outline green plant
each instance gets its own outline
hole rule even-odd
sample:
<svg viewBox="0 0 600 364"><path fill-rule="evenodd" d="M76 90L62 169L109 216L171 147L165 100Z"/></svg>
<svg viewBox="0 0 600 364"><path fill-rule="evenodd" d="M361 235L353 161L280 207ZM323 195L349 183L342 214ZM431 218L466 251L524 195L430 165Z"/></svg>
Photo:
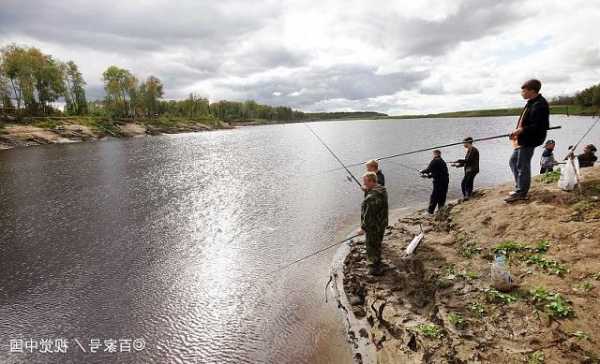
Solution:
<svg viewBox="0 0 600 364"><path fill-rule="evenodd" d="M461 277L462 276L470 280L478 279L479 278L479 274L477 272L471 271L465 271L461 273Z"/></svg>
<svg viewBox="0 0 600 364"><path fill-rule="evenodd" d="M486 299L491 303L493 303L510 304L515 302L519 299L515 295L504 293L492 288L485 290L486 295Z"/></svg>
<svg viewBox="0 0 600 364"><path fill-rule="evenodd" d="M536 351L529 356L528 360L528 364L543 364L545 361L544 353L541 351Z"/></svg>
<svg viewBox="0 0 600 364"><path fill-rule="evenodd" d="M570 305L560 294L556 293L552 293L548 291L544 287L540 287L535 289L530 292L531 298L531 302L537 306L543 306L549 313L552 317L559 318L564 318L571 317L574 313L573 309Z"/></svg>
<svg viewBox="0 0 600 364"><path fill-rule="evenodd" d="M559 168L555 171L547 172L540 177L542 183L547 184L557 183L560 178L560 168Z"/></svg>
<svg viewBox="0 0 600 364"><path fill-rule="evenodd" d="M585 292L585 293L589 293L595 287L589 282L585 282L578 285L577 284L577 288Z"/></svg>
<svg viewBox="0 0 600 364"><path fill-rule="evenodd" d="M459 254L463 257L467 258L471 258L476 255L480 253L482 250L476 243L472 242L465 242L459 246Z"/></svg>
<svg viewBox="0 0 600 364"><path fill-rule="evenodd" d="M546 271L550 273L556 275L561 276L569 271L569 270L559 263L555 261L549 260L545 258L540 254L534 254L527 257L526 260L527 264L533 264Z"/></svg>
<svg viewBox="0 0 600 364"><path fill-rule="evenodd" d="M459 314L455 313L450 313L448 316L448 320L453 326L457 328L461 328L465 326L465 321L463 317Z"/></svg>
<svg viewBox="0 0 600 364"><path fill-rule="evenodd" d="M512 241L506 241L504 242L496 245L493 249L495 253L502 252L508 254L522 251L527 250L527 246L524 245L524 244Z"/></svg>
<svg viewBox="0 0 600 364"><path fill-rule="evenodd" d="M419 333L426 337L438 339L442 337L443 337L443 333L442 329L438 326L434 324L419 324L416 328Z"/></svg>
<svg viewBox="0 0 600 364"><path fill-rule="evenodd" d="M473 302L469 304L469 309L476 315L481 318L482 317L485 315L485 306L482 304L477 302Z"/></svg>
<svg viewBox="0 0 600 364"><path fill-rule="evenodd" d="M574 311L567 301L559 294L555 294L551 296L551 297L548 303L545 307L550 310L551 316L559 318L564 318L572 316L574 313Z"/></svg>
<svg viewBox="0 0 600 364"><path fill-rule="evenodd" d="M535 249L537 253L541 253L539 254L545 253L549 250L550 244L550 242L546 240L539 241Z"/></svg>
<svg viewBox="0 0 600 364"><path fill-rule="evenodd" d="M591 339L590 335L582 331L578 330L570 334L572 336L578 339L579 340L584 340L591 341Z"/></svg>

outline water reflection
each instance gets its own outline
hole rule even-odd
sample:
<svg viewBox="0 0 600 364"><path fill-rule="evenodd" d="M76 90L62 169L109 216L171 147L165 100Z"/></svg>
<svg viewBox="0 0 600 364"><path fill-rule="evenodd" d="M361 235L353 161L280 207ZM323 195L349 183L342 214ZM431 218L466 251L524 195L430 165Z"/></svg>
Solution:
<svg viewBox="0 0 600 364"><path fill-rule="evenodd" d="M114 354L70 352L67 357L74 362L180 362L285 363L348 362L349 355L334 305L324 305L323 293L332 252L272 276L269 271L330 243L338 231L357 221L362 194L352 182L347 182L343 171L320 173L339 166L303 125L276 125L227 131L33 148L0 152L0 267L0 361L47 362L55 357L8 353L9 338L66 337L84 339L97 338L144 337L148 349L135 353ZM478 137L504 133L514 126L514 118L464 119L460 120L394 120L315 123L312 127L348 163L460 139L467 135ZM416 172L391 161L383 163L392 207L425 206L431 184L419 178ZM477 185L489 185L511 178L506 164L511 147L504 139L480 144L482 166ZM551 136L558 140L557 157L590 125L592 119L553 117L553 123L565 127ZM402 158L397 162L416 168L425 167L431 155L425 153ZM461 170L452 169L451 196L458 196ZM443 150L446 161L461 158L465 152L459 147Z"/></svg>

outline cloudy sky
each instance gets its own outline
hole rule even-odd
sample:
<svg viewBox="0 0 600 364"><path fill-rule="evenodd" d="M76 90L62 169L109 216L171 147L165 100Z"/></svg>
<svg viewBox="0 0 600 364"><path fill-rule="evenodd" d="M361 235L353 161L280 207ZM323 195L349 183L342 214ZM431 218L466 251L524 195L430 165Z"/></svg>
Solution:
<svg viewBox="0 0 600 364"><path fill-rule="evenodd" d="M397 114L420 113L521 105L519 86L526 79L537 76L544 83L543 92L547 97L565 94L600 82L600 0L457 0L451 1L419 0L371 1L341 0L297 1L197 0L118 0L90 1L0 0L0 46L12 43L36 46L62 60L74 60L80 67L88 84L88 94L93 98L103 97L101 73L112 64L129 69L141 79L154 74L165 83L165 98L178 99L192 92L217 100L255 100L263 103L292 106L305 111L369 110Z"/></svg>

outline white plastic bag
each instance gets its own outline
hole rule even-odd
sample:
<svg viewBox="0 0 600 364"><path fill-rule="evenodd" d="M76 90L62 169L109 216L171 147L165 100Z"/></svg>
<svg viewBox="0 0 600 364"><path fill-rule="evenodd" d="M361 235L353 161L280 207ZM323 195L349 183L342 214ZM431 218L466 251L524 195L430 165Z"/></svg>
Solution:
<svg viewBox="0 0 600 364"><path fill-rule="evenodd" d="M561 168L561 173L560 178L558 182L558 187L563 190L568 191L572 191L577 185L581 178L579 172L579 164L577 158L568 158L564 167L565 168Z"/></svg>
<svg viewBox="0 0 600 364"><path fill-rule="evenodd" d="M506 261L506 257L503 253L499 253L495 255L495 260L491 266L491 272L492 286L498 290L504 292L509 292L513 287L514 283L511 275L508 269Z"/></svg>

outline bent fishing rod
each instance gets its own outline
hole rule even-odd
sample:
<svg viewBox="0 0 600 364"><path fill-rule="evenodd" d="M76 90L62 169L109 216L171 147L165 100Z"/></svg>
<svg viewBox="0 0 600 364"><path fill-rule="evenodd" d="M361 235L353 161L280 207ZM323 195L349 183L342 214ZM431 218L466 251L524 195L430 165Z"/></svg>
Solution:
<svg viewBox="0 0 600 364"><path fill-rule="evenodd" d="M375 158L374 160L378 161L400 157L432 150L445 148L464 144L464 140L459 142L456 142L437 146L424 148L401 153ZM512 134L504 134L500 135L473 139L473 142L478 142L509 137ZM358 162L360 163L349 164L345 165L346 169L352 167L360 166L365 164L365 162ZM563 128L560 126L555 126L547 129L548 130L553 130ZM331 170L329 171L339 170L339 168Z"/></svg>
<svg viewBox="0 0 600 364"><path fill-rule="evenodd" d="M600 121L600 117L597 118L597 119L588 129L583 135L577 142L575 145L569 146L568 151L569 149L569 152L565 158L562 160L568 160L570 156L574 155L574 153L576 149L579 145L587 136L591 131Z"/></svg>
<svg viewBox="0 0 600 364"><path fill-rule="evenodd" d="M362 188L362 186L358 179L355 177L347 167L338 157L327 145L311 127L306 123L303 123L319 141L330 153L348 174L356 183L359 187L360 188Z"/></svg>
<svg viewBox="0 0 600 364"><path fill-rule="evenodd" d="M277 269L270 272L269 274L272 274L277 273L294 265L312 257L317 255L334 247L342 244L347 241L351 240L357 237L363 235L359 233L346 238L330 245L317 251L305 256L285 265L284 265Z"/></svg>

